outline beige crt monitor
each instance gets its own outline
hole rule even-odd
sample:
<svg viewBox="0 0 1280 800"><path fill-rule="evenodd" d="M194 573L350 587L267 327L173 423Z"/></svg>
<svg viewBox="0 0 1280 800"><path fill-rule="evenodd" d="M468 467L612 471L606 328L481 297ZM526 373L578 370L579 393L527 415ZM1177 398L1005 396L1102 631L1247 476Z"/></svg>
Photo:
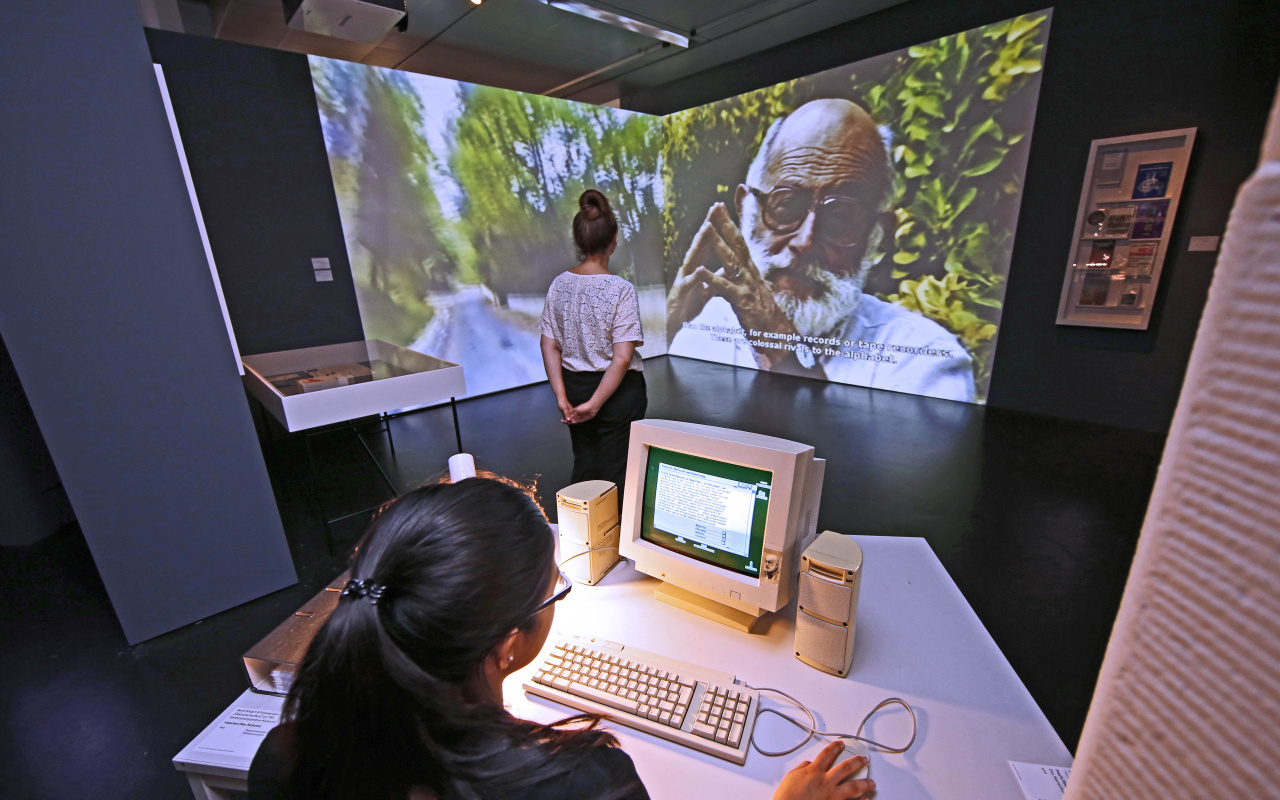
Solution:
<svg viewBox="0 0 1280 800"><path fill-rule="evenodd" d="M748 632L763 614L786 606L793 594L801 551L815 535L825 465L811 446L764 435L690 423L662 420L643 420L632 423L620 537L620 555L634 562L636 569L664 581L656 593L658 599Z"/></svg>

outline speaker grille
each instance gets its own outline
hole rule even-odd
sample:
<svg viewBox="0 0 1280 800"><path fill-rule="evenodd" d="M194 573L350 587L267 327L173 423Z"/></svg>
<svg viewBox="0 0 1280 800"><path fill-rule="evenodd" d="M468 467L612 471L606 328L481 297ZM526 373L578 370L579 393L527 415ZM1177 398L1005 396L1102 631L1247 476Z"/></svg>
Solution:
<svg viewBox="0 0 1280 800"><path fill-rule="evenodd" d="M843 673L846 666L844 662L848 632L847 628L825 622L801 610L797 615L796 640L796 651L801 655L836 672Z"/></svg>
<svg viewBox="0 0 1280 800"><path fill-rule="evenodd" d="M801 572L799 578L799 604L801 608L819 616L841 623L848 624L852 597L852 588L843 584L837 584L816 578L806 572Z"/></svg>

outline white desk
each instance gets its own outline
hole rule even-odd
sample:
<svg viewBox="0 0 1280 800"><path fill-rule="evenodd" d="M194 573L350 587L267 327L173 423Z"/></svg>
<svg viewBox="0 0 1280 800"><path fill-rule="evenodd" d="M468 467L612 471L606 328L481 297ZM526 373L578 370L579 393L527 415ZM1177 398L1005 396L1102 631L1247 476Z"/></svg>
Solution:
<svg viewBox="0 0 1280 800"><path fill-rule="evenodd" d="M914 748L900 756L873 751L871 775L878 783L876 798L970 798L1023 800L1007 761L1070 766L1070 754L923 539L858 536L865 558L851 677L841 680L799 663L793 652L794 607L771 617L761 634L744 634L656 601L652 595L657 582L621 564L596 587L577 585L556 610L555 629L566 633L601 634L629 645L732 672L750 685L780 688L809 705L823 728L851 733L866 712L885 697L900 696L915 708L920 730ZM620 726L613 726L654 800L705 798L767 799L788 769L814 756L825 743L816 740L790 756L771 759L752 751L744 768ZM201 736L174 758L175 767L187 772L200 800L222 796L199 793L200 772L214 767L215 784L241 787L248 763L223 764L194 750ZM549 722L571 713L561 705L525 695L520 686L533 667L509 676L503 693L515 715ZM910 720L900 707L890 707L868 725L866 735L892 745L906 741ZM802 738L802 733L774 715L766 715L757 722L756 739L769 750L784 749ZM247 693L232 706L271 703L278 709L283 699ZM766 695L765 706L783 707Z"/></svg>

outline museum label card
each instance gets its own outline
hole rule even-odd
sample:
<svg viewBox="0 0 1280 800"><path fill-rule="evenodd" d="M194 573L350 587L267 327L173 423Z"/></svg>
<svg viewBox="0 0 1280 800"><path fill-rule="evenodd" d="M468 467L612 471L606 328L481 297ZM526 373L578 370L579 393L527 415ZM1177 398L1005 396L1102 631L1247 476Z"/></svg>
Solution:
<svg viewBox="0 0 1280 800"><path fill-rule="evenodd" d="M1070 767L1058 767L1009 761L1010 766L1026 800L1060 800L1064 795L1071 769Z"/></svg>
<svg viewBox="0 0 1280 800"><path fill-rule="evenodd" d="M245 707L235 707L222 719L217 723L216 727L203 737L194 749L203 753L252 759L266 734L278 724L279 714L276 710Z"/></svg>

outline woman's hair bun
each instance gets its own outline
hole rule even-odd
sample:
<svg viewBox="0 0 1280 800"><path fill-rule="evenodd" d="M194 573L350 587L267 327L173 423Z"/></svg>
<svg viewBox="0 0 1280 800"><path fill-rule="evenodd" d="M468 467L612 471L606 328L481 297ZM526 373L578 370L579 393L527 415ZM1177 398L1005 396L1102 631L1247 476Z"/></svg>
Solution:
<svg viewBox="0 0 1280 800"><path fill-rule="evenodd" d="M617 221L604 194L595 189L588 189L579 196L579 211L573 220L573 236L579 255L584 257L607 251L617 235Z"/></svg>
<svg viewBox="0 0 1280 800"><path fill-rule="evenodd" d="M596 219L602 215L609 214L611 210L607 199L600 191L593 189L588 189L582 193L579 199L579 206L585 217L590 220Z"/></svg>

